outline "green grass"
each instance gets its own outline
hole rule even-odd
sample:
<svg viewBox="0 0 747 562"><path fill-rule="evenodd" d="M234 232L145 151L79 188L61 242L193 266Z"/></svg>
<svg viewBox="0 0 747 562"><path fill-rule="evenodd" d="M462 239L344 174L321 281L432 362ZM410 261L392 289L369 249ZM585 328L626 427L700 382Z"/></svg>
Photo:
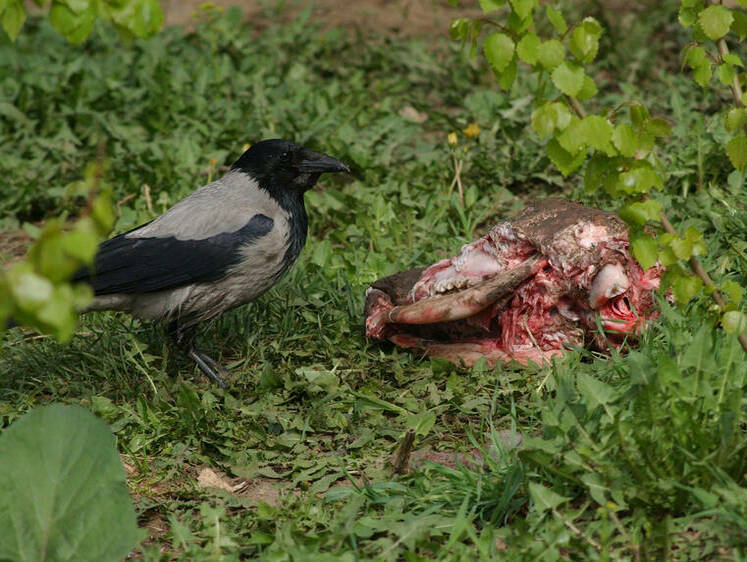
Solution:
<svg viewBox="0 0 747 562"><path fill-rule="evenodd" d="M0 418L4 427L35 405L57 401L84 404L109 423L131 472L128 481L143 524L152 534L138 552L143 558L308 560L535 559L739 559L747 545L745 356L735 339L715 328L716 316L705 296L682 311L662 301L663 315L634 352L608 358L573 352L550 368L458 367L364 340L362 312L364 288L378 277L449 255L530 197L561 193L609 208L615 202L586 195L575 179L562 180L527 126L532 109L521 80L510 94L500 92L486 68L448 42L381 38L335 29L326 31L304 18L256 33L231 12L189 35L173 28L150 40L124 44L104 27L83 47L68 46L45 24L32 25L14 45L0 44L0 150L3 155L0 207L6 229L81 206L66 190L103 145L120 214L115 230L124 231L156 214L214 176L240 154L243 144L268 137L288 137L334 155L356 167L356 178L326 178L307 198L311 227L307 248L290 274L263 298L228 314L203 330L203 344L233 370L229 390L218 390L172 350L160 329L114 314L87 314L69 346L17 331L6 334L0 362ZM603 103L642 99L675 124L661 157L669 173L664 200L679 228L695 225L705 233L709 254L702 260L714 276L747 285L745 186L726 177L730 167L717 142L725 132L716 112L723 102L713 91L703 93L671 62L673 11L664 7L643 15L634 33L616 30L618 40L602 46ZM449 188L454 172L446 135L473 122L481 126L478 140L460 139L459 155L464 159L465 210ZM416 429L415 449L442 464L427 462L405 477L393 477L388 462L407 430ZM220 491L199 486L197 475L204 467L263 486L264 494ZM422 125L399 113L409 106L428 116ZM672 30L661 54L650 39ZM519 447L506 447L500 436L522 435ZM626 65L639 60L633 81Z"/></svg>

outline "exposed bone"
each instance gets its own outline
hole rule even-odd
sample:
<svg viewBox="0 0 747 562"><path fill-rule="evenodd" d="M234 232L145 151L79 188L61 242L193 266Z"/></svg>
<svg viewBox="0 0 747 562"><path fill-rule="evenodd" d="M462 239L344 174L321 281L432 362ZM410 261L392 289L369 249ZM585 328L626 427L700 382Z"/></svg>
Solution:
<svg viewBox="0 0 747 562"><path fill-rule="evenodd" d="M630 282L622 265L616 263L605 265L596 276L592 282L589 294L589 303L592 309L597 309L607 301L624 293L630 286Z"/></svg>
<svg viewBox="0 0 747 562"><path fill-rule="evenodd" d="M630 254L627 226L617 215L558 198L530 203L514 218L498 223L484 236L462 247L458 255L440 261L427 268L394 274L374 282L365 295L366 334L373 339L388 339L399 346L422 349L427 355L470 365L482 358L491 363L514 360L541 363L569 348L585 346L605 350L635 339L642 327L657 316L653 293L658 286L663 270L658 264L645 272ZM600 337L599 326L607 333Z"/></svg>
<svg viewBox="0 0 747 562"><path fill-rule="evenodd" d="M394 323L415 324L426 324L463 319L474 315L515 289L520 284L544 266L543 261L531 258L517 267L497 275L477 285L455 294L431 297L423 299L409 305L396 306L387 312L387 320Z"/></svg>

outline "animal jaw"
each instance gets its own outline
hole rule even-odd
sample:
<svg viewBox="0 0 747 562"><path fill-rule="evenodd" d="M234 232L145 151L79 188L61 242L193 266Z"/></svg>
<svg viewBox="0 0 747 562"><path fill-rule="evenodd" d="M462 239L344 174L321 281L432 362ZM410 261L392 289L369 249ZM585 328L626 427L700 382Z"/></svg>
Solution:
<svg viewBox="0 0 747 562"><path fill-rule="evenodd" d="M570 347L587 345L601 349L635 336L657 313L654 307L654 292L658 287L663 269L657 265L645 272L630 254L627 226L617 215L558 198L549 198L529 205L513 219L496 224L484 237L462 247L459 254L428 267L386 277L372 284L366 292L366 336L376 340L388 340L399 346L422 349L429 355L471 365L483 357L490 363L511 361L544 363ZM599 326L607 333L600 335Z"/></svg>

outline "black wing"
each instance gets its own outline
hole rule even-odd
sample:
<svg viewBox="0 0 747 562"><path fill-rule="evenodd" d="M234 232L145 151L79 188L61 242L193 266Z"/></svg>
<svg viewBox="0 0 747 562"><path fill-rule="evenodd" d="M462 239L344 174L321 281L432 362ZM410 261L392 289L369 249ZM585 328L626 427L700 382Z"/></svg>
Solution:
<svg viewBox="0 0 747 562"><path fill-rule="evenodd" d="M128 237L124 234L103 242L100 246L95 259L93 273L84 267L74 275L73 281L83 281L91 285L96 295L119 293L142 293L153 292L198 282L217 280L224 276L229 268L239 260L241 247L264 236L273 229L274 220L262 214L256 214L245 226L234 232L218 234L208 238L197 240L180 240L174 237L150 237L144 238Z"/></svg>

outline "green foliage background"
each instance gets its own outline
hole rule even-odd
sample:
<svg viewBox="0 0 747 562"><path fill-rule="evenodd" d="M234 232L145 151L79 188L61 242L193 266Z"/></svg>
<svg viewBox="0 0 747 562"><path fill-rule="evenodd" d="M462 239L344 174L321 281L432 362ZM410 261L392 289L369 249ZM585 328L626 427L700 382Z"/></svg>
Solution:
<svg viewBox="0 0 747 562"><path fill-rule="evenodd" d="M542 139L531 127L537 76L518 71L509 92L501 91L488 65L448 41L383 38L315 25L307 11L292 22L257 31L231 10L221 17L208 12L193 34L174 29L125 45L103 25L81 46L70 46L45 22L30 21L15 42L0 44L0 136L3 226L9 230L60 213L80 215L87 199L77 193L86 164L100 162L98 185L109 188L116 211L114 230L119 233L149 219L218 174L241 153L242 145L268 137L288 137L334 155L356 167L356 178L327 178L307 196L312 226L307 247L293 272L264 298L224 317L207 331L207 346L235 372L229 391L214 389L172 352L159 329L113 314L89 315L66 347L22 332L8 332L0 361L0 416L5 426L35 405L56 401L83 404L108 422L132 471L128 481L141 521L153 534L140 549L146 559L182 558L367 559L582 558L737 558L745 545L745 359L735 337L718 329L720 315L703 292L681 309L662 302L663 316L633 352L606 359L578 351L547 368L485 367L466 370L363 340L361 298L368 283L383 275L449 255L531 197L559 193L608 208L615 202L602 190L589 193L577 177L564 178L545 151ZM728 136L722 113L729 92L696 88L676 57L689 37L677 21L678 5L655 3L626 22L610 21L606 12L563 9L569 22L592 14L605 30L589 74L597 81L599 104L612 107L635 100L672 126L655 150L665 174L658 198L682 234L691 226L703 234L703 262L716 279L747 286L746 193L722 147ZM385 463L408 429L417 430L416 448L444 462L479 455L480 460L458 468L428 463L407 477L392 478ZM254 482L275 482L281 492L277 503L197 486L197 472L205 466ZM452 184L457 162L462 162L463 198ZM519 448L506 447L505 435L524 437ZM446 143L450 132L457 132L457 146Z"/></svg>

